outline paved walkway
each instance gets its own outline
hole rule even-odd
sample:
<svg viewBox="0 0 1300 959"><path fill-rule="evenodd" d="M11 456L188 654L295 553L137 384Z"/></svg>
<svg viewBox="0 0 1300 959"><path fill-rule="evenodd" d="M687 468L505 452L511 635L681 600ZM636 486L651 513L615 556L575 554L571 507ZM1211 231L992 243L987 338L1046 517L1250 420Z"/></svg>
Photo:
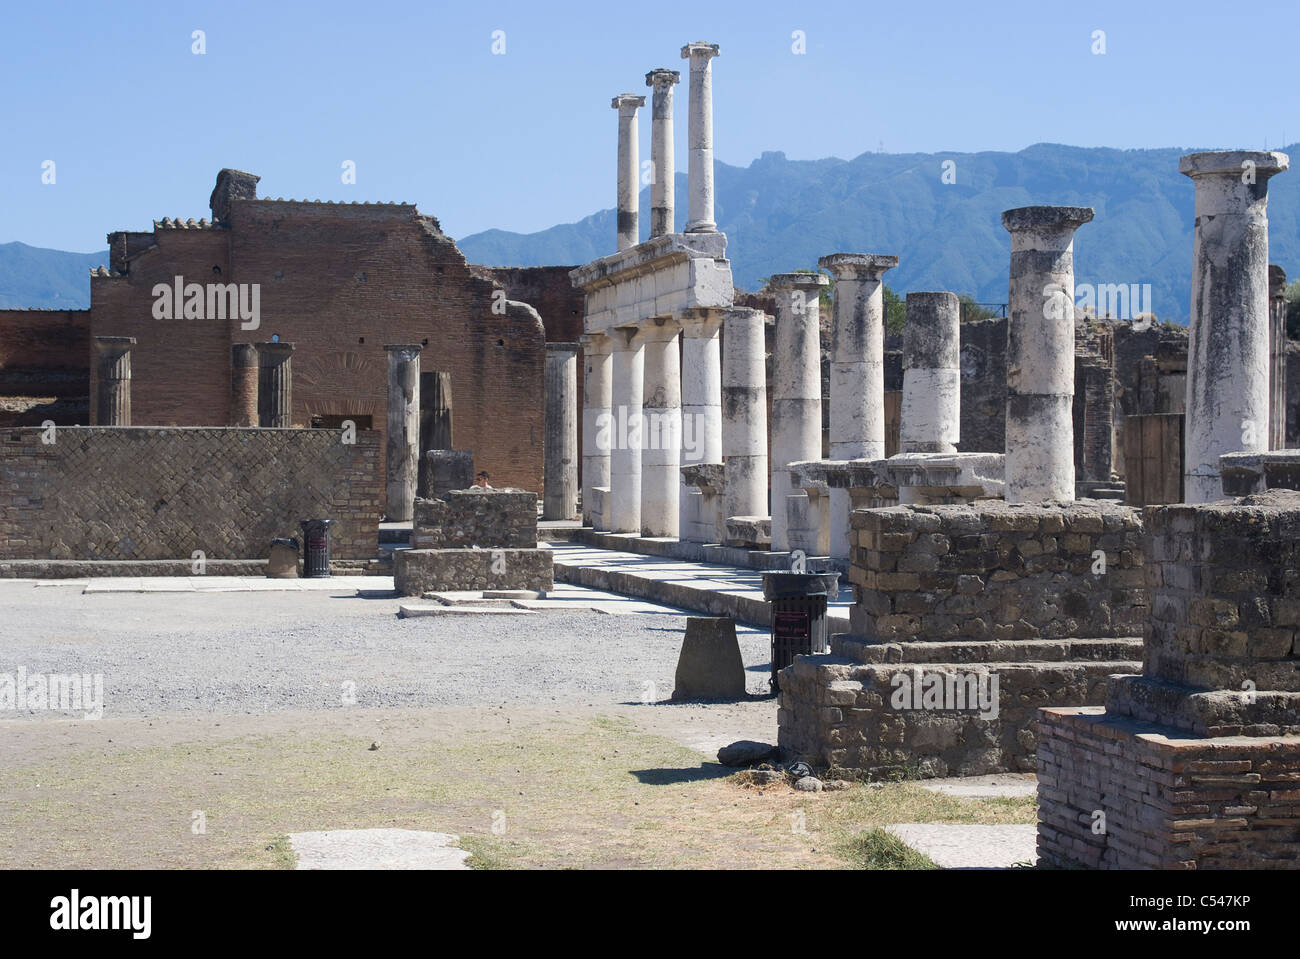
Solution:
<svg viewBox="0 0 1300 959"><path fill-rule="evenodd" d="M1037 826L1032 824L986 825L944 824L891 824L883 827L913 848L926 855L940 867L948 869L1002 869L1033 865L1037 860Z"/></svg>
<svg viewBox="0 0 1300 959"><path fill-rule="evenodd" d="M556 583L563 581L609 592L638 597L708 615L731 616L740 621L762 626L769 623L770 608L763 598L761 572L753 569L685 561L596 548L577 543L554 542L544 545L554 553ZM830 605L830 632L848 631L848 611L852 604L851 589L842 577L840 594Z"/></svg>

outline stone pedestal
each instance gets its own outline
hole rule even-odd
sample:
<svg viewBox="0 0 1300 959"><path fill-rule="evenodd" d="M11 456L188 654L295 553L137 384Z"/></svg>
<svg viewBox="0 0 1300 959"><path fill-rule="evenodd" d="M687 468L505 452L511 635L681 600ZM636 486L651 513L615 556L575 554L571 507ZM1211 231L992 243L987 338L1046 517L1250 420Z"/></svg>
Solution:
<svg viewBox="0 0 1300 959"><path fill-rule="evenodd" d="M583 525L606 531L610 529L608 518L594 511L596 497L592 490L600 488L608 492L610 485L610 465L611 447L608 426L611 416L611 395L613 359L611 338L603 333L583 334L582 340L584 364L582 470ZM602 424L607 426L602 432Z"/></svg>
<svg viewBox="0 0 1300 959"><path fill-rule="evenodd" d="M688 146L689 150L689 216L685 232L715 232L717 227L714 216L713 123L711 79L711 59L720 55L719 45L700 42L683 45L681 57L690 61Z"/></svg>
<svg viewBox="0 0 1300 959"><path fill-rule="evenodd" d="M653 180L651 186L651 215L650 236L654 237L674 232L675 201L675 161L673 119L673 104L674 86L680 81L680 72L659 68L646 74L646 84L653 88L652 101L652 144Z"/></svg>
<svg viewBox="0 0 1300 959"><path fill-rule="evenodd" d="M1184 500L1192 504L1220 499L1219 456L1236 451L1259 452L1269 448L1269 308L1267 186L1270 177L1287 169L1290 162L1284 153L1253 151L1224 151L1186 155L1180 161L1180 171L1195 182L1195 221L1184 450Z"/></svg>
<svg viewBox="0 0 1300 959"><path fill-rule="evenodd" d="M266 342L257 344L259 367L258 398L258 426L265 428L290 428L292 424L292 362L293 344L281 342Z"/></svg>
<svg viewBox="0 0 1300 959"><path fill-rule="evenodd" d="M137 341L132 337L95 336L94 340L96 351L96 397L95 424L101 426L131 426L131 371L130 354Z"/></svg>
<svg viewBox="0 0 1300 959"><path fill-rule="evenodd" d="M767 495L768 479L766 373L765 368L765 315L757 309L733 309L726 312L724 321L722 379L722 454L724 466L724 521L732 517L761 517L770 515Z"/></svg>
<svg viewBox="0 0 1300 959"><path fill-rule="evenodd" d="M743 700L746 696L746 677L733 620L725 617L688 617L686 629L676 671L672 700L677 701L706 700Z"/></svg>
<svg viewBox="0 0 1300 959"><path fill-rule="evenodd" d="M806 494L793 488L788 464L821 458L821 406L819 293L830 282L820 274L787 273L772 275L767 286L776 298L776 323L773 371L771 442L771 468L772 550L782 552L795 548L815 552L815 544L791 541L789 511L792 507L801 518L807 515L806 502L789 503L790 498L806 501ZM805 530L808 524L802 521L798 525Z"/></svg>
<svg viewBox="0 0 1300 959"><path fill-rule="evenodd" d="M623 94L613 98L611 106L618 111L617 230L617 249L622 251L639 243L639 151L637 117L638 108L645 104L645 98L631 94Z"/></svg>
<svg viewBox="0 0 1300 959"><path fill-rule="evenodd" d="M233 427L256 427L258 423L258 359L255 345L247 343L233 345L231 349L231 388L229 425Z"/></svg>
<svg viewBox="0 0 1300 959"><path fill-rule="evenodd" d="M681 388L678 325L673 320L661 318L645 321L637 338L643 341L644 358L641 445L641 534L648 537L676 537L679 532L681 417Z"/></svg>
<svg viewBox="0 0 1300 959"><path fill-rule="evenodd" d="M545 386L544 489L542 518L548 520L570 520L577 514L577 343L547 343Z"/></svg>
<svg viewBox="0 0 1300 959"><path fill-rule="evenodd" d="M1008 502L1070 501L1075 498L1073 423L1074 381L1074 296L1073 231L1093 218L1092 208L1035 206L1004 211L1001 222L1011 234L1005 447L1006 495Z"/></svg>
<svg viewBox="0 0 1300 959"><path fill-rule="evenodd" d="M682 342L681 396L682 404L681 452L680 466L685 467L706 464L723 464L720 336L723 316L722 310L684 310L680 319ZM695 540L699 529L692 529L692 521L713 528L712 511L699 512L700 488L682 480L679 497L679 539Z"/></svg>
<svg viewBox="0 0 1300 959"><path fill-rule="evenodd" d="M612 378L610 415L606 423L605 437L610 453L609 529L616 533L641 533L643 394L645 354L645 344L636 327L616 327L609 332L612 345Z"/></svg>
<svg viewBox="0 0 1300 959"><path fill-rule="evenodd" d="M417 345L387 345L388 390L386 422L386 517L388 522L405 522L411 519L419 472L420 381L419 358L422 347Z"/></svg>

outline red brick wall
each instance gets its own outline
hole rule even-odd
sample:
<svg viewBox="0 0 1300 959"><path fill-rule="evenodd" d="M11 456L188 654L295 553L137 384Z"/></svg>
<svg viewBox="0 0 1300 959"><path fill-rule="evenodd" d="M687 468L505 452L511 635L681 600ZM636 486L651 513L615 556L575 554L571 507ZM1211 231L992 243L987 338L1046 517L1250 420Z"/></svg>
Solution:
<svg viewBox="0 0 1300 959"><path fill-rule="evenodd" d="M89 381L87 363L90 317L87 310L0 310L0 426L37 425L48 419L59 425L85 424L88 420Z"/></svg>

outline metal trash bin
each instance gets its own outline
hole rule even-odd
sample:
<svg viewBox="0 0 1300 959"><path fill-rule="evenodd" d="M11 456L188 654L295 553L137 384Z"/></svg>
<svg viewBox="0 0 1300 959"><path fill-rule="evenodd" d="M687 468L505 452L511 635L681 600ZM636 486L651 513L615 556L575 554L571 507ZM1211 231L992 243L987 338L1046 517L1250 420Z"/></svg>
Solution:
<svg viewBox="0 0 1300 959"><path fill-rule="evenodd" d="M776 692L778 671L792 664L795 656L825 652L828 647L828 604L830 596L838 596L839 572L813 573L798 573L782 571L762 572L764 597L771 605L771 669L770 686Z"/></svg>
<svg viewBox="0 0 1300 959"><path fill-rule="evenodd" d="M311 519L300 522L304 538L303 577L308 578L330 578L330 537L329 530L334 521L330 519Z"/></svg>

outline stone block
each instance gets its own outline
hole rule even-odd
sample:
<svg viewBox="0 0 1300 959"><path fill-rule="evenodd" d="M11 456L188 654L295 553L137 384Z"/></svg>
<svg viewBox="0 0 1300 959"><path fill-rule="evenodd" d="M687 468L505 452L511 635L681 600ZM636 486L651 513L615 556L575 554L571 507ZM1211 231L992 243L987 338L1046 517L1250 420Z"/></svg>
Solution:
<svg viewBox="0 0 1300 959"><path fill-rule="evenodd" d="M706 700L737 700L746 698L745 672L736 634L734 620L727 617L689 617L676 669L672 700L677 701Z"/></svg>

